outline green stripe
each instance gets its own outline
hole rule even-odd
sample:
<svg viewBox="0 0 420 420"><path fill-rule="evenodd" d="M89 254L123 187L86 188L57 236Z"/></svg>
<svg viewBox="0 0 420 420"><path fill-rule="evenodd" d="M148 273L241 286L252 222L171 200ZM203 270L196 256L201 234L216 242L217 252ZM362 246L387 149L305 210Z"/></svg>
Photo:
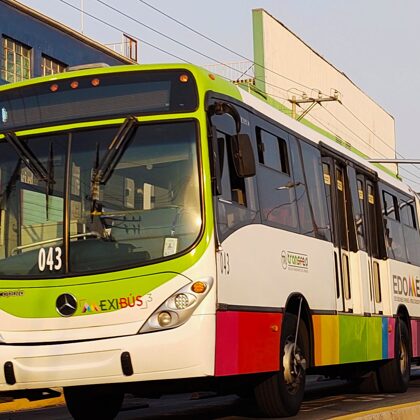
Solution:
<svg viewBox="0 0 420 420"><path fill-rule="evenodd" d="M368 317L353 315L339 315L339 357L340 363L349 363L369 361L382 359L382 318L378 317Z"/></svg>
<svg viewBox="0 0 420 420"><path fill-rule="evenodd" d="M254 63L255 85L258 90L262 92L266 92L265 77L265 68L264 45L263 22L263 9L254 9L252 13L253 19L253 33L254 55Z"/></svg>

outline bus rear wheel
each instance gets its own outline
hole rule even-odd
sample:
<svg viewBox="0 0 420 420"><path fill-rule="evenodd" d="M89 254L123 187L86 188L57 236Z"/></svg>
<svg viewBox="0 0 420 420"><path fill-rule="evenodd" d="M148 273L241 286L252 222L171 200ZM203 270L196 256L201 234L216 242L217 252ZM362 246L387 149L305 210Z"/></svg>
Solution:
<svg viewBox="0 0 420 420"><path fill-rule="evenodd" d="M395 393L401 393L406 391L408 387L410 376L410 340L407 326L403 320L397 320L395 335L395 357L378 368L378 375L382 392Z"/></svg>
<svg viewBox="0 0 420 420"><path fill-rule="evenodd" d="M93 386L80 386L78 387L72 387L64 388L64 392L67 408L70 413L75 420L90 420L94 419L111 420L117 416L121 408L124 397L124 393L120 390L109 387Z"/></svg>
<svg viewBox="0 0 420 420"><path fill-rule="evenodd" d="M297 323L297 317L292 314L286 313L284 318L282 327L280 355L281 367L280 371L272 375L256 385L254 392L257 403L260 409L266 416L273 417L285 417L292 416L298 413L304 394L306 361L308 358L309 342L307 329L305 323L301 320L299 324L298 336L295 344L295 338Z"/></svg>

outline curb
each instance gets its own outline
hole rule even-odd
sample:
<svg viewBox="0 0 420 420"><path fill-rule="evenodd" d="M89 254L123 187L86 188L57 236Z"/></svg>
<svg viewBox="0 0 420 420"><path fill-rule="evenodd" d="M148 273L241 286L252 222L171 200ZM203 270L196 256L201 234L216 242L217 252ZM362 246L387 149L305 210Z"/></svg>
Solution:
<svg viewBox="0 0 420 420"><path fill-rule="evenodd" d="M353 419L366 420L397 420L420 419L420 402L411 402L413 403L408 403L384 407L379 408L346 415L332 418L331 420L349 420Z"/></svg>

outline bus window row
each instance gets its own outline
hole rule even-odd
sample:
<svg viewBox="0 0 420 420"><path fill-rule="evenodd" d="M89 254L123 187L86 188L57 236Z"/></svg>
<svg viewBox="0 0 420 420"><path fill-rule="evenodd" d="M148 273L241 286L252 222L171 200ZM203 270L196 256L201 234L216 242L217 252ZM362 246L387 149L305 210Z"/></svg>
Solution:
<svg viewBox="0 0 420 420"><path fill-rule="evenodd" d="M244 225L259 223L308 236L332 242L341 249L354 252L361 250L376 258L382 259L388 257L420 266L419 236L416 211L413 199L395 190L385 191L381 185L379 189L374 175L343 158L336 157L333 152L326 151L287 131L280 125L238 107L242 123L241 133L249 135L253 146L256 165L256 176L248 178L238 177L234 168L230 139L236 134L236 126L231 115L212 115L211 122L216 127L221 181L221 195L216 198L217 216L219 239L222 240Z"/></svg>
<svg viewBox="0 0 420 420"><path fill-rule="evenodd" d="M408 262L420 266L420 254L418 225L417 220L414 199L386 185L381 185L382 208L384 224L385 238L387 253L388 257L394 259L404 262Z"/></svg>

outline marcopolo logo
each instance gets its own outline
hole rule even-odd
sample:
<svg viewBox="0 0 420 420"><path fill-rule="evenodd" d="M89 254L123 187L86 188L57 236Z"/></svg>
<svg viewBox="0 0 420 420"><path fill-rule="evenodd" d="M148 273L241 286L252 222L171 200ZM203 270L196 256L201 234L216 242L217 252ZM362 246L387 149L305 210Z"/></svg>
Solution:
<svg viewBox="0 0 420 420"><path fill-rule="evenodd" d="M309 268L309 258L307 254L297 253L298 252L287 251L283 250L281 254L281 261L283 269L295 270L302 271L307 271Z"/></svg>
<svg viewBox="0 0 420 420"><path fill-rule="evenodd" d="M417 276L400 276L393 274L393 290L396 300L399 301L415 303L420 303L420 301L415 298L420 298L420 278Z"/></svg>

